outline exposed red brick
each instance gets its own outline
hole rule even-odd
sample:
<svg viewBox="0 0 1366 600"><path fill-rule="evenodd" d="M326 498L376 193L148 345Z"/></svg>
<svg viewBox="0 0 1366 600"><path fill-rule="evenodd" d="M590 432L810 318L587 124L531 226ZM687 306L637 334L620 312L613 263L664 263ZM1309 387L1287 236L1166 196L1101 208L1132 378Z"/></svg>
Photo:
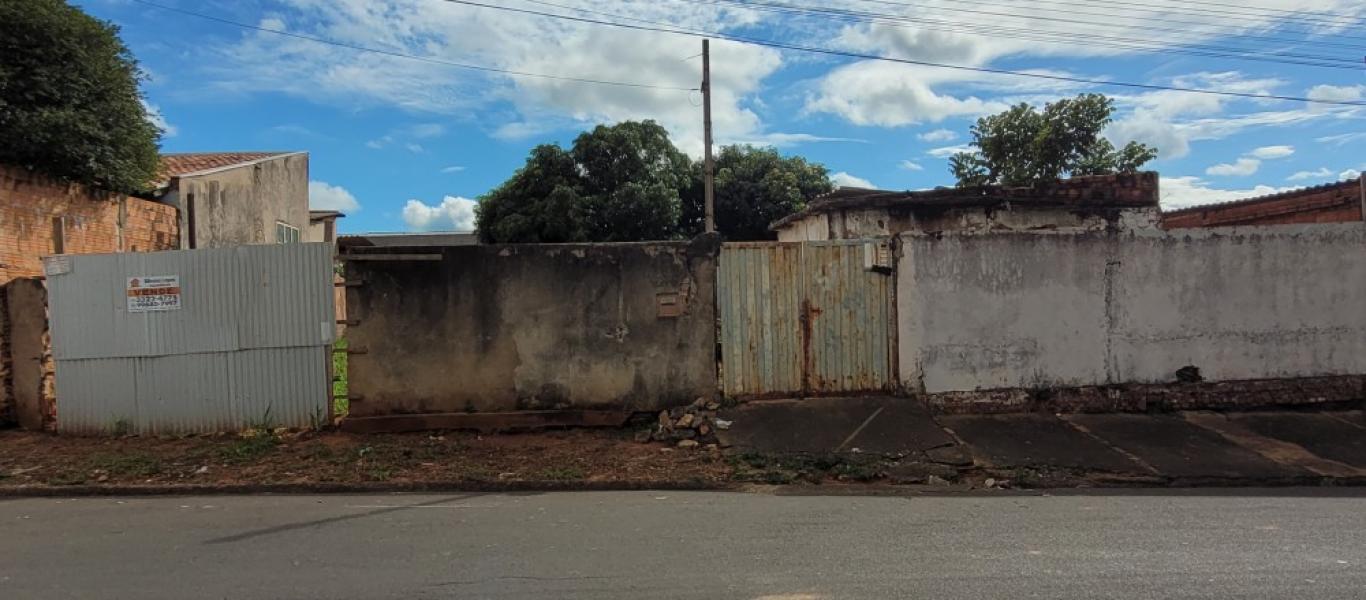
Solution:
<svg viewBox="0 0 1366 600"><path fill-rule="evenodd" d="M74 254L177 249L179 245L179 216L176 207L148 200L126 196L53 179L20 168L0 167L0 284L18 277L38 276L42 274L41 256L54 254L55 227L61 227L64 252ZM61 219L55 226L54 219Z"/></svg>
<svg viewBox="0 0 1366 600"><path fill-rule="evenodd" d="M1162 227L1170 229L1254 225L1351 222L1363 220L1363 195L1366 191L1361 180L1351 180L1343 182L1225 203L1193 207L1163 213Z"/></svg>

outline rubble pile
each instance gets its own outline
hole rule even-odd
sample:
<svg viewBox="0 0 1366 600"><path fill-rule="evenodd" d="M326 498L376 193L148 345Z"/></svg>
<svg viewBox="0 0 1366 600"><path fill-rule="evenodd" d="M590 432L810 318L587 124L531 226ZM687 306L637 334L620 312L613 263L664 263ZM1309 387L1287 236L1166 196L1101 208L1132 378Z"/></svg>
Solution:
<svg viewBox="0 0 1366 600"><path fill-rule="evenodd" d="M716 416L721 404L704 398L699 398L691 404L660 412L654 426L639 433L636 438L642 442L666 442L682 448L693 448L701 446L714 447L719 443L715 432L730 428L731 423Z"/></svg>

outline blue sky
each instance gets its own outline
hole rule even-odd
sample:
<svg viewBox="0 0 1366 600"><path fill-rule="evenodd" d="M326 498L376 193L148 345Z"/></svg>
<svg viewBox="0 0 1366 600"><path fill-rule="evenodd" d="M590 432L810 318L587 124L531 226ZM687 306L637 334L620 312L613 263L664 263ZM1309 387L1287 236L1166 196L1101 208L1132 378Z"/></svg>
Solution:
<svg viewBox="0 0 1366 600"><path fill-rule="evenodd" d="M577 133L598 123L651 118L667 126L680 148L696 157L702 151L700 98L696 92L612 86L484 72L346 48L206 20L126 0L83 0L84 10L122 26L124 39L150 75L146 98L167 129L163 151L304 150L311 152L311 203L347 211L343 232L465 229L472 224L474 198L506 179L538 142L569 143ZM1353 177L1366 167L1366 107L1227 97L1114 87L840 57L719 41L712 43L716 141L772 145L826 165L839 183L905 190L952 184L946 161L976 118L1024 100L1036 104L1086 91L1106 92L1118 101L1116 120L1106 134L1119 144L1133 139L1158 146L1165 207L1226 200ZM660 0L656 1L480 0L486 4L633 23L656 23L870 55L1080 78L1352 102L1366 100L1366 0L1258 0L1254 3L1115 0L844 0ZM697 37L622 29L435 0L154 0L162 4L256 26L402 54L524 72L688 88L701 76ZM1347 69L1285 63L1327 63Z"/></svg>

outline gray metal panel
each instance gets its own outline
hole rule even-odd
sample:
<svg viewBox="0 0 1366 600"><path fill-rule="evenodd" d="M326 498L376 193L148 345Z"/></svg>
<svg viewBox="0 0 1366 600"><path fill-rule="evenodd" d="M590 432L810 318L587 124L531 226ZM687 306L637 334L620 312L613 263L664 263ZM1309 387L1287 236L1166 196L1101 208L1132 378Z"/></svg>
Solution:
<svg viewBox="0 0 1366 600"><path fill-rule="evenodd" d="M132 375L137 367L137 359L125 358L112 358L59 362L56 366L55 391L58 399L56 403L58 430L64 433L113 433L124 423L131 428L138 422L135 379Z"/></svg>
<svg viewBox="0 0 1366 600"><path fill-rule="evenodd" d="M331 244L286 244L165 252L69 256L71 272L48 276L54 357L61 359L154 356L260 348L320 345L332 342L334 323ZM126 278L149 275L179 275L182 292L182 309L173 311L130 313L126 310Z"/></svg>
<svg viewBox="0 0 1366 600"><path fill-rule="evenodd" d="M110 433L126 426L131 433L146 434L208 432L235 430L266 423L276 426L311 427L327 415L327 347L311 347L259 349L224 353L203 353L173 356L74 360L57 362L57 427L62 433Z"/></svg>
<svg viewBox="0 0 1366 600"><path fill-rule="evenodd" d="M232 417L235 424L250 425L265 422L281 426L300 427L313 426L325 421L332 388L327 367L330 356L329 347L312 347L263 349L233 353L228 356L228 376L231 386Z"/></svg>
<svg viewBox="0 0 1366 600"><path fill-rule="evenodd" d="M136 358L134 372L137 408L136 432L149 434L223 431L232 429L230 383L227 366L227 357L234 353L201 353L184 355ZM68 400L60 394L57 403L59 407L58 424L62 424L60 408Z"/></svg>
<svg viewBox="0 0 1366 600"><path fill-rule="evenodd" d="M209 432L239 429L267 421L280 426L307 427L326 415L330 385L327 374L328 349L335 331L332 244L288 244L136 254L70 256L70 271L48 275L52 338L57 375L57 427L63 432L109 432L124 428L141 433ZM179 275L182 291L181 310L139 313L127 312L126 287L129 276Z"/></svg>

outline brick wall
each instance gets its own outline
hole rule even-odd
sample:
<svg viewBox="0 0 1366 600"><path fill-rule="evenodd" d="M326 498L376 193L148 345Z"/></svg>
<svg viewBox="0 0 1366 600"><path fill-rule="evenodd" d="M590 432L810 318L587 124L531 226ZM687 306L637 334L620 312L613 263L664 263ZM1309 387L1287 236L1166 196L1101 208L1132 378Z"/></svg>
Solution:
<svg viewBox="0 0 1366 600"><path fill-rule="evenodd" d="M1363 220L1363 205L1366 201L1366 182L1352 180L1262 197L1220 204L1196 207L1163 213L1162 226L1168 229L1231 226L1350 222Z"/></svg>
<svg viewBox="0 0 1366 600"><path fill-rule="evenodd" d="M0 166L0 284L17 277L42 275L41 256L55 254L58 249L65 253L106 253L124 251L146 251L176 249L179 241L178 213L175 207L51 179L20 168Z"/></svg>

